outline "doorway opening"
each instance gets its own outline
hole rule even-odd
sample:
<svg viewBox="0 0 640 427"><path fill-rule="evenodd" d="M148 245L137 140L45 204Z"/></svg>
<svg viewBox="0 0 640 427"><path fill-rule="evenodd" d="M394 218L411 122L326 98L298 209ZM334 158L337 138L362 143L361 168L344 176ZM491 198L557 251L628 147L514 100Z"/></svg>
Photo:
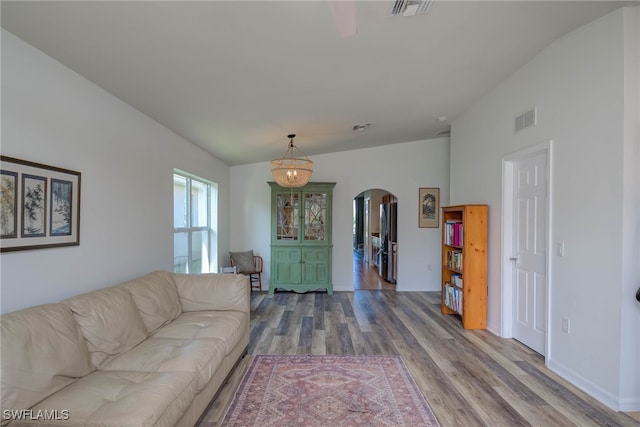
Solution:
<svg viewBox="0 0 640 427"><path fill-rule="evenodd" d="M353 201L353 282L354 290L395 290L397 281L398 250L397 227L397 198L391 193L382 189L369 189L357 195Z"/></svg>

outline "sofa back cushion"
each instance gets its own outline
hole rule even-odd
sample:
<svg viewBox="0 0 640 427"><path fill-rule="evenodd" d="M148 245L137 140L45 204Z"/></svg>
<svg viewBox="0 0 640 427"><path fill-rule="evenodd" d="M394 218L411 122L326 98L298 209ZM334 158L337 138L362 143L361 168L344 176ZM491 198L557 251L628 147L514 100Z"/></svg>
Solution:
<svg viewBox="0 0 640 427"><path fill-rule="evenodd" d="M70 308L73 313L87 344L93 364L99 369L119 354L130 349L141 342L149 335L144 323L128 289L122 286L115 286L94 291L76 296L62 302Z"/></svg>
<svg viewBox="0 0 640 427"><path fill-rule="evenodd" d="M213 274L192 275L171 273L180 299L183 312L214 310L231 310L249 312L250 308L250 289L248 277L243 275Z"/></svg>
<svg viewBox="0 0 640 427"><path fill-rule="evenodd" d="M94 370L86 343L69 308L62 304L45 304L2 315L0 319L0 361L1 407L6 410L27 409L75 380L88 374Z"/></svg>
<svg viewBox="0 0 640 427"><path fill-rule="evenodd" d="M156 271L133 280L120 284L129 290L142 318L147 330L151 333L163 325L177 318L182 312L176 288L170 273L166 271Z"/></svg>

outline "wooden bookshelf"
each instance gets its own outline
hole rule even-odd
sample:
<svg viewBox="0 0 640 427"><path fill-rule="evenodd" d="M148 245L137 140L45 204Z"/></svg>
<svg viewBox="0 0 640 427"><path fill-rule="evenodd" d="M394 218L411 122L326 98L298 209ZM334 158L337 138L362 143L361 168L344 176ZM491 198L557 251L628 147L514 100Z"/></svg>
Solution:
<svg viewBox="0 0 640 427"><path fill-rule="evenodd" d="M442 207L442 291L441 310L444 315L455 314L460 316L464 329L485 329L487 314L487 257L488 205L460 205Z"/></svg>

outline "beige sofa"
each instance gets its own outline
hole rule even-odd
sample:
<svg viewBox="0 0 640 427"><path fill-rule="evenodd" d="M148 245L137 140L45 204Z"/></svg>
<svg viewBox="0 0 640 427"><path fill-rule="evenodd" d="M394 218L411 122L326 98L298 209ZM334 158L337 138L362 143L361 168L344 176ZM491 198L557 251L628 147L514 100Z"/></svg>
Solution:
<svg viewBox="0 0 640 427"><path fill-rule="evenodd" d="M2 425L17 426L170 426L194 426L237 362L246 352L249 340L249 284L246 276L225 274L187 275L158 271L124 283L73 297L59 303L31 307L1 316L0 364Z"/></svg>

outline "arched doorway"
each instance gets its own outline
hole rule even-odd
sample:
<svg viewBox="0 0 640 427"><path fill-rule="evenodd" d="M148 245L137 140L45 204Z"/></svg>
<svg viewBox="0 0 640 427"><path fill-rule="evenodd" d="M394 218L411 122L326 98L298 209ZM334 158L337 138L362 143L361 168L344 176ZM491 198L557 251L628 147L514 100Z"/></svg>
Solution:
<svg viewBox="0 0 640 427"><path fill-rule="evenodd" d="M391 193L383 189L369 189L355 196L353 203L353 282L354 290L364 289L369 290L395 290L397 279L397 198Z"/></svg>

